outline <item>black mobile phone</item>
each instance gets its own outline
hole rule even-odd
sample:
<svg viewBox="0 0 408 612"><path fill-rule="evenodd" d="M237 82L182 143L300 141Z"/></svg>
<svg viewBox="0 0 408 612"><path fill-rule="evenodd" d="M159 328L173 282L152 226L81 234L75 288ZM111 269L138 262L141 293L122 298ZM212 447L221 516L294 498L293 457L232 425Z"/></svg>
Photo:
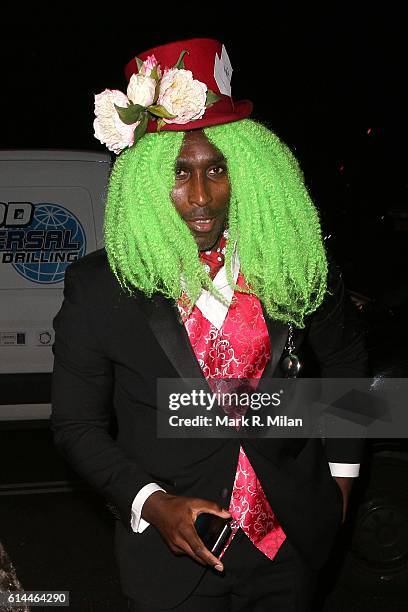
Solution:
<svg viewBox="0 0 408 612"><path fill-rule="evenodd" d="M200 513L195 522L195 529L208 550L217 557L221 553L232 531L230 526L231 518L225 519L209 513Z"/></svg>

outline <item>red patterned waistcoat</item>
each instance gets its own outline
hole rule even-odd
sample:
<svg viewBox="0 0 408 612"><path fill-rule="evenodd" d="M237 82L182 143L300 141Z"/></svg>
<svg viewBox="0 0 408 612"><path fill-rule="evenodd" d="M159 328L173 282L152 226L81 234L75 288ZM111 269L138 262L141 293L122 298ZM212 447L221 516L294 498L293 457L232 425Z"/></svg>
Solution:
<svg viewBox="0 0 408 612"><path fill-rule="evenodd" d="M236 291L223 321L218 320L216 325L206 318L196 303L189 316L179 300L179 309L193 349L204 375L211 386L211 380L232 378L259 379L271 355L270 340L259 299L252 295ZM233 530L232 536L224 549L223 553L240 527L259 550L272 560L286 537L268 501L257 477L242 447L240 447L239 456L229 510L233 518L231 525ZM227 232L224 232L217 250L202 252L200 258L213 280L223 266ZM240 272L237 278L237 285L244 288L245 280Z"/></svg>

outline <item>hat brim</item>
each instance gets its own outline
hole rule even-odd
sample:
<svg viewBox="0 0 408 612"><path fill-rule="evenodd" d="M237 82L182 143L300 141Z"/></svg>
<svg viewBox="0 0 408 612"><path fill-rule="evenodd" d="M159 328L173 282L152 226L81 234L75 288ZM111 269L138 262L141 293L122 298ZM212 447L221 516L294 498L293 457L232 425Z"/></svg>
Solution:
<svg viewBox="0 0 408 612"><path fill-rule="evenodd" d="M253 103L249 100L242 100L240 101L234 102L234 112L225 112L225 111L217 113L216 104L211 110L212 112L206 112L202 118L200 119L183 124L167 123L160 129L163 131L184 131L198 129L234 122L248 117L251 115L253 108ZM157 121L149 121L147 129L148 132L155 132L157 129Z"/></svg>

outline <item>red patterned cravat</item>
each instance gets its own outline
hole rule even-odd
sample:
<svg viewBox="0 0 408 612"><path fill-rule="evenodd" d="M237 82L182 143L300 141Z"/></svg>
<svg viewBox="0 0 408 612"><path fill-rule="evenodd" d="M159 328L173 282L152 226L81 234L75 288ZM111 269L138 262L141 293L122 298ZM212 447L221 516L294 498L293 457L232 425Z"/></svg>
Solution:
<svg viewBox="0 0 408 612"><path fill-rule="evenodd" d="M179 307L192 347L203 372L211 387L215 389L211 382L218 378L239 378L259 379L270 357L270 346L269 337L259 300L253 295L234 292L234 299L220 330L208 321L196 305L188 315L179 302ZM286 537L267 499L260 483L242 447L240 447L239 456L229 511L233 518L232 525L233 531L230 539L220 556L224 553L239 528L243 530L257 548L272 560ZM224 234L217 248L213 250L200 253L200 258L212 279L224 264L226 238ZM243 277L240 273L236 282L240 286L245 286Z"/></svg>

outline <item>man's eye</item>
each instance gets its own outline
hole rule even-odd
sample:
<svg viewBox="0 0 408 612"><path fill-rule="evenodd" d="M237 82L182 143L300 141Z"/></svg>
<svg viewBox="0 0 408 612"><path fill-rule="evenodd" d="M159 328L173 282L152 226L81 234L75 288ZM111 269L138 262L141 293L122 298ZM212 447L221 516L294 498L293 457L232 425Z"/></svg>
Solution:
<svg viewBox="0 0 408 612"><path fill-rule="evenodd" d="M185 178L186 174L187 174L185 170L179 168L177 169L176 170L176 178Z"/></svg>
<svg viewBox="0 0 408 612"><path fill-rule="evenodd" d="M226 171L225 167L221 166L218 166L211 169L210 172L211 173L215 175L221 175L226 172Z"/></svg>

